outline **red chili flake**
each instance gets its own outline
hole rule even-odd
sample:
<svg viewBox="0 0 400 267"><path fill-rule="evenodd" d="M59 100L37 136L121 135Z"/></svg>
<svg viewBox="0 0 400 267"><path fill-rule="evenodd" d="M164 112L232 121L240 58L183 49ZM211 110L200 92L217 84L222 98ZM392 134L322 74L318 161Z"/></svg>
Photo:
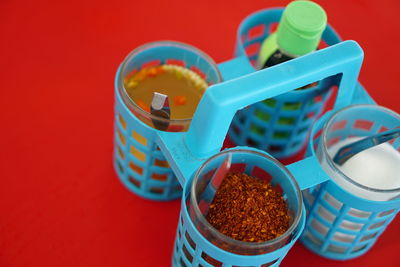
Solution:
<svg viewBox="0 0 400 267"><path fill-rule="evenodd" d="M150 106L145 103L145 102L141 100L137 100L136 103L139 107L145 111L150 112Z"/></svg>
<svg viewBox="0 0 400 267"><path fill-rule="evenodd" d="M158 75L158 71L157 68L153 67L155 68L150 68L147 73L148 76L153 77L157 76Z"/></svg>
<svg viewBox="0 0 400 267"><path fill-rule="evenodd" d="M186 96L175 96L174 99L174 105L177 106L185 105L187 101L187 100Z"/></svg>
<svg viewBox="0 0 400 267"><path fill-rule="evenodd" d="M274 239L288 231L290 218L288 211L287 205L281 193L276 190L270 183L250 176L246 174L230 172L224 178L213 199L206 217L207 221L221 233L234 239L247 242L262 242Z"/></svg>
<svg viewBox="0 0 400 267"><path fill-rule="evenodd" d="M163 66L157 66L156 69L158 75L161 74L162 74L166 71L163 69Z"/></svg>

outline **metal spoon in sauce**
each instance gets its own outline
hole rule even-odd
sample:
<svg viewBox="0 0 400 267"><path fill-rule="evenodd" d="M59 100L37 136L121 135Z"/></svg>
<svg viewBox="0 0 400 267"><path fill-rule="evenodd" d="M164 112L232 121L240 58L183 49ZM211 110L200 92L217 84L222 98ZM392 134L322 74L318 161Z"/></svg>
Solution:
<svg viewBox="0 0 400 267"><path fill-rule="evenodd" d="M151 105L150 111L152 115L160 118L160 120L156 118L152 118L152 120L154 127L158 130L160 130L165 131L169 126L169 122L164 121L166 120L170 120L170 109L169 105L168 96L160 93L154 92Z"/></svg>

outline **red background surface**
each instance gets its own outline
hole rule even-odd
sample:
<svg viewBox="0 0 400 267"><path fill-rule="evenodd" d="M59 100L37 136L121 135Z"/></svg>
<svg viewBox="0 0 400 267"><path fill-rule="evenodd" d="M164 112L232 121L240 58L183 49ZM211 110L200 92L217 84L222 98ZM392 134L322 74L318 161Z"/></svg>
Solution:
<svg viewBox="0 0 400 267"><path fill-rule="evenodd" d="M169 39L190 43L209 53L218 63L232 58L236 29L241 20L250 13L268 7L287 5L288 1L187 1L96 1L92 0L50 1L22 1L0 0L0 116L1 120L0 147L0 266L169 266L179 210L179 201L160 203L139 198L125 189L117 179L112 167L113 123L113 84L114 74L120 62L134 47L149 41ZM398 53L400 0L334 0L318 0L328 13L329 21L344 38L357 40L365 50L365 61L360 80L380 104L400 112L398 90L400 53ZM297 243L281 266L378 266L398 266L400 223L399 216L389 227L370 252L361 258L345 262L330 261L317 256Z"/></svg>

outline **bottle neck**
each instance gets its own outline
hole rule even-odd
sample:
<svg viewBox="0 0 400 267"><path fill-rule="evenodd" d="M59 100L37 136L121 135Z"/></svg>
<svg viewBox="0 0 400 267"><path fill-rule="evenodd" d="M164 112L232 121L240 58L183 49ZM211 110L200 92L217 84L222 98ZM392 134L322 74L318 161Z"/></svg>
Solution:
<svg viewBox="0 0 400 267"><path fill-rule="evenodd" d="M275 65L304 55L305 54L296 54L286 50L279 44L278 40L278 36L277 31L268 37L263 43L260 49L260 51L257 64L259 69L261 69Z"/></svg>
<svg viewBox="0 0 400 267"><path fill-rule="evenodd" d="M282 54L284 54L286 56L291 58L291 59L299 57L304 55L308 53L302 54L296 54L286 50L281 46L280 45L278 41L279 40L278 38L277 43L278 50L280 50Z"/></svg>
<svg viewBox="0 0 400 267"><path fill-rule="evenodd" d="M269 57L265 62L262 67L263 68L265 68L273 66L290 60L294 58L294 57L287 55L282 51L278 48L269 56Z"/></svg>

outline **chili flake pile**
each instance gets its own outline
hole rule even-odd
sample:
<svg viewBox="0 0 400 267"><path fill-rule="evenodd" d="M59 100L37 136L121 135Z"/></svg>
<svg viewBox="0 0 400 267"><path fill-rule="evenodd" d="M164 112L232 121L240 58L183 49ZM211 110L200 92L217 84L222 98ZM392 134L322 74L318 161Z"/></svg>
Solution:
<svg viewBox="0 0 400 267"><path fill-rule="evenodd" d="M213 199L206 217L207 221L221 233L234 239L247 242L262 242L274 239L286 232L289 227L289 223L290 217L288 213L287 205L281 193L274 188L269 183L242 173L228 173L224 178Z"/></svg>

